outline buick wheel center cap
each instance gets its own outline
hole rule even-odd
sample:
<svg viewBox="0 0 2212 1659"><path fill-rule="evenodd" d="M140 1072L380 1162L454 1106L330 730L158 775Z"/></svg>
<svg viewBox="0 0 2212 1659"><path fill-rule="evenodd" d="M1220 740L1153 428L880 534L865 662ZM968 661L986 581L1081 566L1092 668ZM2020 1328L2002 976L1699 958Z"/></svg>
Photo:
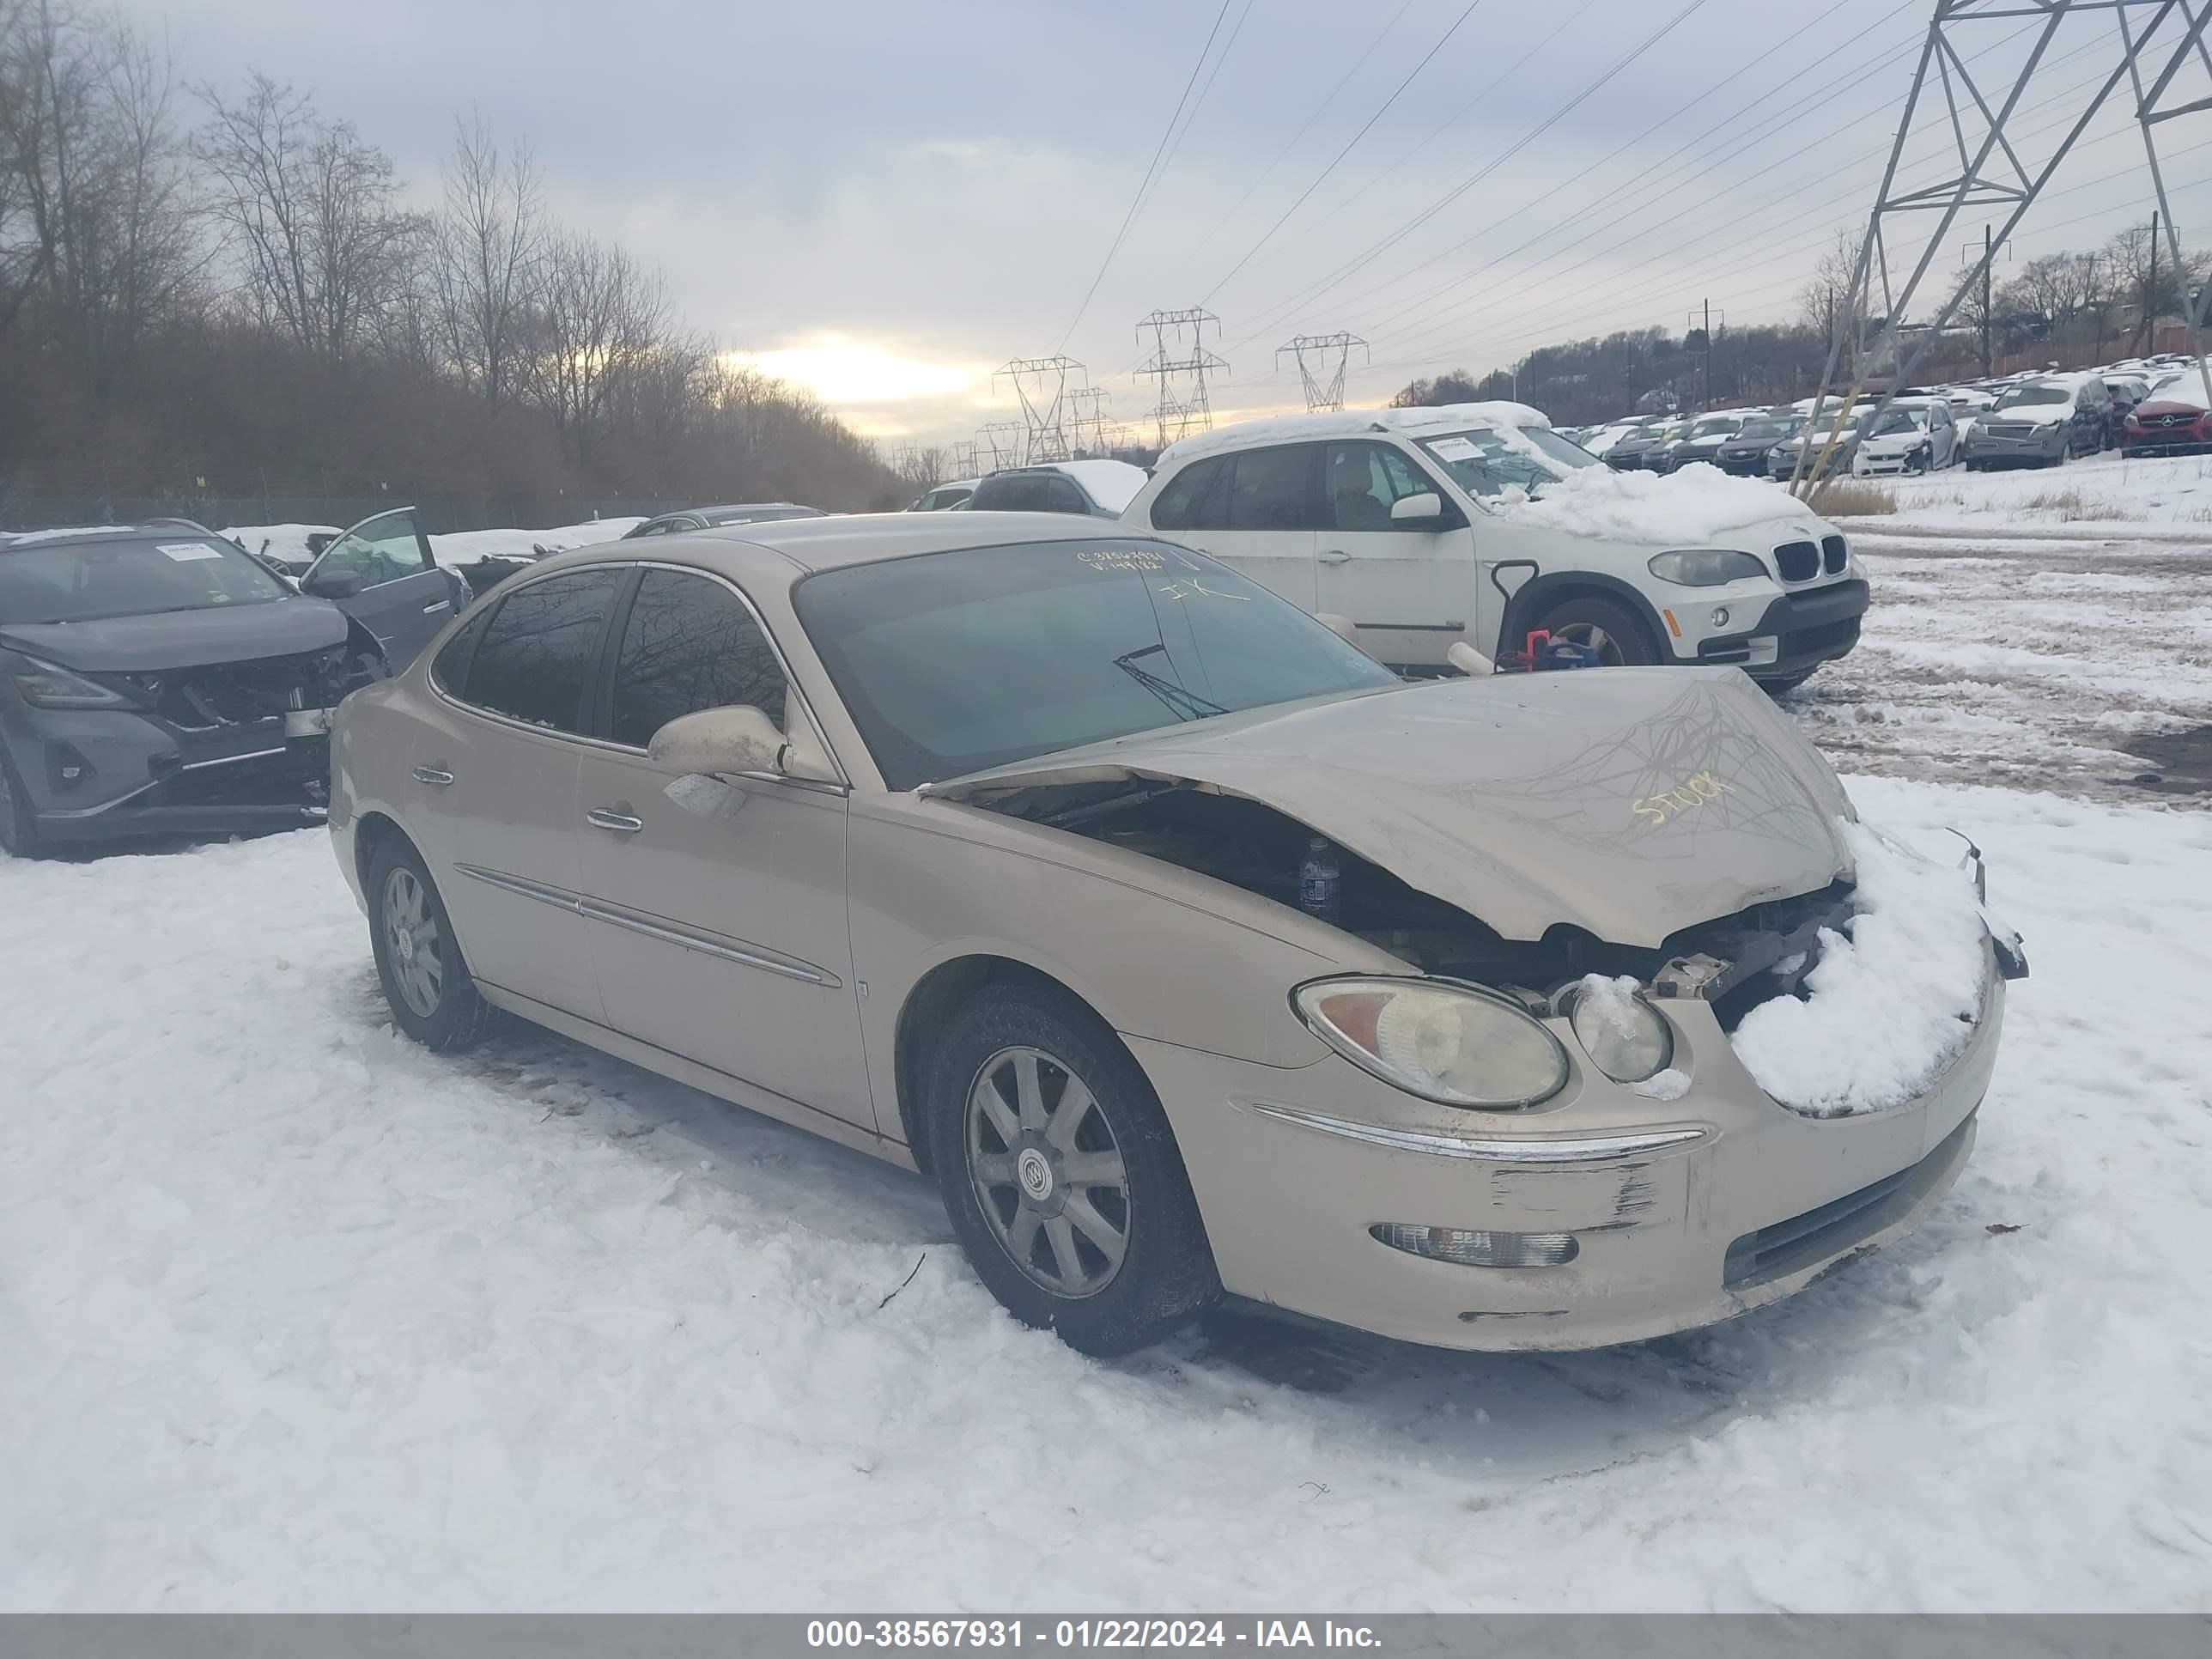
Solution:
<svg viewBox="0 0 2212 1659"><path fill-rule="evenodd" d="M1031 1200L1041 1202L1051 1194L1054 1183L1051 1165L1045 1155L1035 1147L1022 1150L1016 1160L1016 1176L1024 1192Z"/></svg>
<svg viewBox="0 0 2212 1659"><path fill-rule="evenodd" d="M411 930L404 927L394 930L394 942L397 953L403 963L412 963L416 954L416 940Z"/></svg>

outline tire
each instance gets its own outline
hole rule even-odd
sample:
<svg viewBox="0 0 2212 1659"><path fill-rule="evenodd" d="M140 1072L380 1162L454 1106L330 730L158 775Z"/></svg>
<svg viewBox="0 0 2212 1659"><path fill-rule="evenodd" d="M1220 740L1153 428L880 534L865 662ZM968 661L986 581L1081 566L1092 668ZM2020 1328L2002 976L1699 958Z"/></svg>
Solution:
<svg viewBox="0 0 2212 1659"><path fill-rule="evenodd" d="M983 988L951 1019L924 1069L926 1129L933 1168L951 1222L974 1271L1002 1304L1026 1325L1054 1331L1073 1349L1103 1358L1129 1353L1162 1340L1200 1316L1223 1294L1202 1220L1168 1121L1144 1073L1109 1028L1079 1001L1049 987L1000 983Z"/></svg>
<svg viewBox="0 0 2212 1659"><path fill-rule="evenodd" d="M1760 679L1756 683L1771 696L1779 696L1793 690L1805 683L1817 672L1817 668L1804 670L1790 675L1774 678Z"/></svg>
<svg viewBox="0 0 2212 1659"><path fill-rule="evenodd" d="M31 801L6 753L0 751L0 854L25 859L40 857L41 847Z"/></svg>
<svg viewBox="0 0 2212 1659"><path fill-rule="evenodd" d="M381 845L372 856L368 886L372 945L380 981L396 1025L405 1036L437 1053L457 1052L476 1044L491 1027L496 1013L477 992L457 945L447 912L419 854L404 841L395 837Z"/></svg>
<svg viewBox="0 0 2212 1659"><path fill-rule="evenodd" d="M1592 596L1572 599L1554 606L1530 626L1578 644L1596 645L1606 665L1648 665L1659 661L1657 650L1642 621L1623 604L1607 598Z"/></svg>

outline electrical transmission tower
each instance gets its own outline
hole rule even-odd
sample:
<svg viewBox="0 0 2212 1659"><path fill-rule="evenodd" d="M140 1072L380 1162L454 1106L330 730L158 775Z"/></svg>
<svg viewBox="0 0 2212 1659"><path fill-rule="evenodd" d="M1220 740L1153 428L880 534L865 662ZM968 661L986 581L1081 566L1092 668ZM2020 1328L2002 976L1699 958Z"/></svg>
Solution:
<svg viewBox="0 0 2212 1659"><path fill-rule="evenodd" d="M998 422L989 423L978 429L975 447L979 462L983 455L988 455L990 471L1024 465L1027 461L1028 428L1021 422Z"/></svg>
<svg viewBox="0 0 2212 1659"><path fill-rule="evenodd" d="M1212 420L1206 377L1210 370L1228 370L1229 363L1204 347L1204 332L1210 325L1218 338L1219 319L1200 307L1173 311L1156 310L1136 326L1140 340L1148 330L1153 337L1153 353L1134 373L1158 379L1159 388L1155 413L1158 442L1161 449L1191 431L1210 429ZM1190 376L1190 391L1178 398L1175 383L1180 376Z"/></svg>
<svg viewBox="0 0 2212 1659"><path fill-rule="evenodd" d="M1348 332L1340 331L1326 335L1299 335L1277 349L1277 362L1286 352L1295 356L1309 412L1341 410L1350 351L1357 347L1366 359L1368 342Z"/></svg>
<svg viewBox="0 0 2212 1659"><path fill-rule="evenodd" d="M1025 461L1032 463L1069 459L1072 450L1067 428L1069 375L1082 375L1084 365L1061 354L1047 357L1013 360L1000 368L993 377L1011 380L1020 404L1026 433Z"/></svg>
<svg viewBox="0 0 2212 1659"><path fill-rule="evenodd" d="M1937 0L1861 246L1844 314L1847 323L1832 345L1820 389L1843 392L1826 441L1802 451L1792 489L1817 483L1858 402L1872 394L1878 420L2043 191L2052 175L2121 82L2128 83L2175 270L2186 270L2160 161L2156 132L2166 120L2212 108L2212 52L2206 41L2210 0ZM2095 32L2109 32L2106 69L2057 137L2041 137L2016 117L2062 30L2094 46ZM1995 216L1980 256L1960 272L1955 287L1926 325L1906 326L1909 310L1963 213L1980 209ZM2190 344L2211 402L2212 376L2201 350L2209 283L2184 304ZM1899 174L1939 172L1935 182L1905 188ZM2008 39L2023 17L2035 20Z"/></svg>
<svg viewBox="0 0 2212 1659"><path fill-rule="evenodd" d="M1110 400L1110 393L1103 387L1085 386L1071 390L1065 395L1068 409L1068 434L1073 453L1103 456L1109 453L1109 425L1103 406Z"/></svg>
<svg viewBox="0 0 2212 1659"><path fill-rule="evenodd" d="M980 471L979 445L975 441L949 444L945 448L944 463L949 477L962 478L976 476Z"/></svg>

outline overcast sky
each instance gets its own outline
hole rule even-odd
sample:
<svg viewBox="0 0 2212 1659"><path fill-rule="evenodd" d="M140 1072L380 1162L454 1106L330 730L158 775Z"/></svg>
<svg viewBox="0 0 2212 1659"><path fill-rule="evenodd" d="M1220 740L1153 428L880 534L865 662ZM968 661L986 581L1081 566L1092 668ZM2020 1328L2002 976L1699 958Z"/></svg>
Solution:
<svg viewBox="0 0 2212 1659"><path fill-rule="evenodd" d="M1151 408L1136 322L1154 307L1202 307L1219 316L1216 414L1298 404L1297 371L1275 349L1297 333L1349 330L1371 343L1352 361L1350 401L1376 403L1417 373L1500 367L1547 342L1654 324L1677 331L1705 299L1732 325L1781 319L1837 230L1863 222L1906 88L1929 0L1230 0L1203 60L1219 0L914 0L903 4L535 0L128 0L125 9L168 38L187 76L235 82L249 66L292 82L393 154L414 192L431 198L457 113L473 107L537 149L555 212L662 267L687 321L815 389L868 434L945 441L1015 413L999 363L1066 350L1133 425ZM2014 257L2093 242L2149 210L2139 146L2116 100L2014 242ZM2073 114L2084 82L2114 60L2104 18L2071 22L2029 95L2026 131ZM1191 112L1096 293L1077 314L1197 64ZM2181 154L2169 170L2184 227L2212 208L2202 155ZM2175 152L2203 139L2173 124Z"/></svg>

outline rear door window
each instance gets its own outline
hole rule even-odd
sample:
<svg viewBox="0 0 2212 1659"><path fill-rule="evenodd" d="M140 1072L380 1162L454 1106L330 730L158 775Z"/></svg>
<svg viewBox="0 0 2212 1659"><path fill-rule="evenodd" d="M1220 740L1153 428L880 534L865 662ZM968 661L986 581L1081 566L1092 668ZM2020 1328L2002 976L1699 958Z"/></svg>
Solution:
<svg viewBox="0 0 2212 1659"><path fill-rule="evenodd" d="M586 695L596 677L603 633L616 596L630 573L626 567L603 567L554 576L509 590L499 600L467 664L464 701L536 726L572 733L584 730Z"/></svg>
<svg viewBox="0 0 2212 1659"><path fill-rule="evenodd" d="M1232 458L1219 455L1198 461L1182 469L1163 489L1152 506L1151 517L1154 527L1170 530L1226 527L1225 493L1220 489ZM1207 520L1209 510L1214 514L1212 523Z"/></svg>

